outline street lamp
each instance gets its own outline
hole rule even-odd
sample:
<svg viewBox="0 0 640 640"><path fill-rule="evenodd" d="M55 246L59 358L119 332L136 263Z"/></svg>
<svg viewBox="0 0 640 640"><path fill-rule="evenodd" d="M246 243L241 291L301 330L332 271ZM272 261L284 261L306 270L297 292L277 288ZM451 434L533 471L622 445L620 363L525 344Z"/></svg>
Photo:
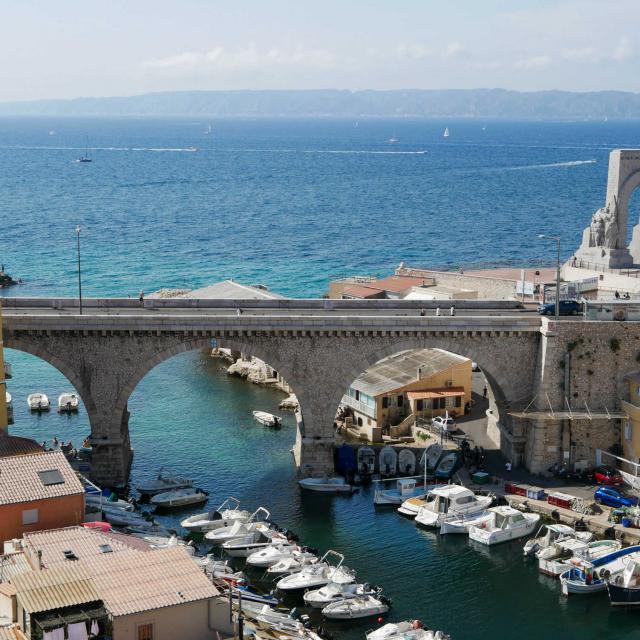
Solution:
<svg viewBox="0 0 640 640"><path fill-rule="evenodd" d="M81 229L79 225L75 229L77 236L77 265L78 281L79 303L79 312L81 316L83 311L82 304L82 294L81 271L81 265L80 242L80 237Z"/></svg>
<svg viewBox="0 0 640 640"><path fill-rule="evenodd" d="M557 243L557 261L556 284L556 293L555 316L555 320L558 321L559 320L560 300L560 246L561 238L557 236L551 236L540 234L538 236L539 239L554 241Z"/></svg>

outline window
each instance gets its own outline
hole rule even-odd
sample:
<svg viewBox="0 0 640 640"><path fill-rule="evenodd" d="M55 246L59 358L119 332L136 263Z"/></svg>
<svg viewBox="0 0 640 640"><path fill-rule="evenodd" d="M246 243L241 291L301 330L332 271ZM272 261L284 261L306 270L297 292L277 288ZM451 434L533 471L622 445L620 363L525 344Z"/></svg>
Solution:
<svg viewBox="0 0 640 640"><path fill-rule="evenodd" d="M37 473L41 481L44 486L49 486L59 484L64 484L65 481L61 473L57 468L52 470L41 471L37 472Z"/></svg>
<svg viewBox="0 0 640 640"><path fill-rule="evenodd" d="M382 408L384 409L388 408L389 404L389 397L385 396L383 396L382 401Z"/></svg>
<svg viewBox="0 0 640 640"><path fill-rule="evenodd" d="M422 399L418 399L416 402L416 411L422 411L423 409L424 402Z"/></svg>
<svg viewBox="0 0 640 640"><path fill-rule="evenodd" d="M153 640L153 625L150 623L147 624L139 625L138 628L137 640Z"/></svg>
<svg viewBox="0 0 640 640"><path fill-rule="evenodd" d="M631 424L627 421L624 426L625 439L627 440L631 440L632 438Z"/></svg>
<svg viewBox="0 0 640 640"><path fill-rule="evenodd" d="M35 524L38 523L39 517L38 509L30 509L22 511L22 524L25 525Z"/></svg>
<svg viewBox="0 0 640 640"><path fill-rule="evenodd" d="M360 391L356 390L355 393L355 397L356 401L359 401L360 399Z"/></svg>
<svg viewBox="0 0 640 640"><path fill-rule="evenodd" d="M403 395L398 395L397 398L397 406L399 407L403 407L403 402L404 398Z"/></svg>

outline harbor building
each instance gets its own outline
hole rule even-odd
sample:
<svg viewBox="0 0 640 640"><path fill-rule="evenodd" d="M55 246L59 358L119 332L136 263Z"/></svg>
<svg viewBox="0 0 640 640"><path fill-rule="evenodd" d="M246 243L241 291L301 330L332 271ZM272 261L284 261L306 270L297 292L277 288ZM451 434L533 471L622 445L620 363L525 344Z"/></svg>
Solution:
<svg viewBox="0 0 640 640"><path fill-rule="evenodd" d="M85 519L84 487L61 451L43 451L35 441L29 439L10 436L0 437L0 542L22 537L24 533L72 525L78 525Z"/></svg>
<svg viewBox="0 0 640 640"><path fill-rule="evenodd" d="M623 423L621 443L623 457L628 460L635 463L640 463L640 371L626 375L625 379L628 383L629 391L628 400L621 398L621 409L627 416Z"/></svg>
<svg viewBox="0 0 640 640"><path fill-rule="evenodd" d="M409 433L412 425L419 419L428 419L448 413L452 416L463 415L471 400L472 382L472 362L467 358L439 349L416 349L400 352L382 360L370 368L353 382L342 399L342 410L345 426L372 441L380 441L383 435L403 436Z"/></svg>

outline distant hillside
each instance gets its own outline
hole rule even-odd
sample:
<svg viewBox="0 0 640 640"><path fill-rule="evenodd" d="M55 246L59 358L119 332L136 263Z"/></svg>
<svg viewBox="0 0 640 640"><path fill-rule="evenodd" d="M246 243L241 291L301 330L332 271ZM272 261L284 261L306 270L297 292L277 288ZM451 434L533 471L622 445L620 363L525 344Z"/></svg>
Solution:
<svg viewBox="0 0 640 640"><path fill-rule="evenodd" d="M500 89L480 89L476 90L425 90L367 91L317 90L303 91L196 91L153 93L138 96L0 103L0 115L99 116L146 116L307 117L312 116L335 117L386 117L395 116L505 118L509 119L640 118L640 94L612 91L577 93L559 91L519 92Z"/></svg>

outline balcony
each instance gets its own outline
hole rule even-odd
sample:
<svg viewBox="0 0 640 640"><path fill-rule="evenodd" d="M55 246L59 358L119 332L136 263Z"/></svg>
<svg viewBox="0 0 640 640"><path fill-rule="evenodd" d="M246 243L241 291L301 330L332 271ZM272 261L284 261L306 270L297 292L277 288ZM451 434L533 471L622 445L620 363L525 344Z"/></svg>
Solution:
<svg viewBox="0 0 640 640"><path fill-rule="evenodd" d="M377 418L376 417L375 412L375 408L371 407L366 404L356 400L350 396L344 394L342 400L342 404L350 407L356 411L373 419Z"/></svg>

